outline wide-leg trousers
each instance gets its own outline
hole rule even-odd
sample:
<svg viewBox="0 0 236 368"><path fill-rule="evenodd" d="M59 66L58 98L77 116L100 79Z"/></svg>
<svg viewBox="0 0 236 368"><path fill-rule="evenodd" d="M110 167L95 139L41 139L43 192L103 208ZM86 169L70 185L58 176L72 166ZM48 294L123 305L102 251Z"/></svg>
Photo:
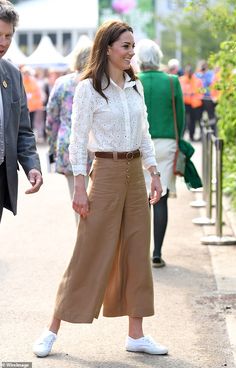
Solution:
<svg viewBox="0 0 236 368"><path fill-rule="evenodd" d="M150 261L150 220L147 195L141 161L141 157L130 160L116 160L104 158L95 158L89 180L88 193L90 210L87 218L80 220L75 248L72 257L59 286L55 306L54 317L73 323L91 323L94 318L98 318L103 303L103 316L112 317L127 315L131 317L142 317L154 315L153 285Z"/></svg>

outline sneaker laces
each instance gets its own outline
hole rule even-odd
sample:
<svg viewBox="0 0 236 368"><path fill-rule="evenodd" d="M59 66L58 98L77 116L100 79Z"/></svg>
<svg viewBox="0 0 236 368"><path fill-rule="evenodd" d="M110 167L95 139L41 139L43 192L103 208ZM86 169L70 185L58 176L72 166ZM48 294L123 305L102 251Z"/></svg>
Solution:
<svg viewBox="0 0 236 368"><path fill-rule="evenodd" d="M46 348L51 348L53 343L55 340L55 336L51 334L47 336L42 336L41 340L40 338L38 344L41 345L45 345L48 347Z"/></svg>
<svg viewBox="0 0 236 368"><path fill-rule="evenodd" d="M144 339L153 346L156 347L157 345L157 343L153 340L151 336L144 336Z"/></svg>

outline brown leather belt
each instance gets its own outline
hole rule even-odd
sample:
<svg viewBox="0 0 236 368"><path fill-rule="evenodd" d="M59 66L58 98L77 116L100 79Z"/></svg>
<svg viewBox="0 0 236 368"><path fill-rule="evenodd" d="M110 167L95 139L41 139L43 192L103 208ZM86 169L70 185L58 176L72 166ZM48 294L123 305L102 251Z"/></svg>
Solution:
<svg viewBox="0 0 236 368"><path fill-rule="evenodd" d="M134 151L124 152L95 152L95 157L104 158L115 159L113 160L122 159L131 160L135 158L141 157L141 153L139 149L138 149Z"/></svg>

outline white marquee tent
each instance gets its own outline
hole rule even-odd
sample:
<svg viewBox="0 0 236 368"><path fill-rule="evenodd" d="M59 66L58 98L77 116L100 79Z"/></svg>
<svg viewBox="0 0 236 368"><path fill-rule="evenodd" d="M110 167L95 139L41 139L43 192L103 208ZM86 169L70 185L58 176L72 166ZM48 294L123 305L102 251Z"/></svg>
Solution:
<svg viewBox="0 0 236 368"><path fill-rule="evenodd" d="M41 30L45 29L49 30L60 29L69 30L73 29L94 30L98 24L98 0L27 0L17 5L16 8L20 16L20 20L18 30Z"/></svg>
<svg viewBox="0 0 236 368"><path fill-rule="evenodd" d="M38 46L32 54L26 59L25 64L27 65L31 65L32 67L49 68L59 69L64 70L68 68L68 63L64 57L59 53L48 36L43 36Z"/></svg>
<svg viewBox="0 0 236 368"><path fill-rule="evenodd" d="M21 65L25 64L25 63L27 59L26 55L20 50L15 40L16 39L13 39L9 48L7 52L4 56L3 58L4 58L11 61L13 63L17 65Z"/></svg>
<svg viewBox="0 0 236 368"><path fill-rule="evenodd" d="M17 28L16 36L19 40L23 36L27 38L27 50L30 55L33 52L35 43L34 37L40 35L47 35L56 34L56 39L55 44L61 53L63 49L64 36L70 34L71 42L71 51L75 46L79 37L83 34L87 35L92 39L96 31L98 24L98 0L26 0L16 5L16 9L20 15L19 25Z"/></svg>
<svg viewBox="0 0 236 368"><path fill-rule="evenodd" d="M67 62L70 66L76 53L80 48L85 47L93 44L92 43L91 39L87 36L85 35L81 35L76 45L72 51L65 57L66 62Z"/></svg>

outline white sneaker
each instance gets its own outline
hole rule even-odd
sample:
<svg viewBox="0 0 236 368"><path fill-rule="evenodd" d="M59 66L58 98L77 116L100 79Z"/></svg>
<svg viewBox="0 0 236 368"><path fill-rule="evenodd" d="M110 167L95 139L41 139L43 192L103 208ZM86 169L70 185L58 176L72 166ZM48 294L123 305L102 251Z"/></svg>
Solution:
<svg viewBox="0 0 236 368"><path fill-rule="evenodd" d="M127 335L126 342L126 346L125 346L127 351L136 352L141 352L149 354L158 355L163 355L168 353L168 349L164 346L157 343L155 341L151 336L145 336L138 339L134 339L128 336Z"/></svg>
<svg viewBox="0 0 236 368"><path fill-rule="evenodd" d="M56 334L47 329L45 329L40 337L35 342L33 346L33 351L36 356L40 357L44 357L48 356L51 351L53 344L56 340L57 336Z"/></svg>

